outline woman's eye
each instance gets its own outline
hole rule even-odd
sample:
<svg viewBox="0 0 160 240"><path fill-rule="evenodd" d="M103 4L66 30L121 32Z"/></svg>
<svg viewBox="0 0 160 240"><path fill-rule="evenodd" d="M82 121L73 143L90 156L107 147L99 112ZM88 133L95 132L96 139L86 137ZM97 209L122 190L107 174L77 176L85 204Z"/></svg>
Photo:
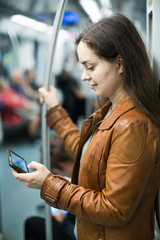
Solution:
<svg viewBox="0 0 160 240"><path fill-rule="evenodd" d="M87 70L94 70L94 67L87 67Z"/></svg>

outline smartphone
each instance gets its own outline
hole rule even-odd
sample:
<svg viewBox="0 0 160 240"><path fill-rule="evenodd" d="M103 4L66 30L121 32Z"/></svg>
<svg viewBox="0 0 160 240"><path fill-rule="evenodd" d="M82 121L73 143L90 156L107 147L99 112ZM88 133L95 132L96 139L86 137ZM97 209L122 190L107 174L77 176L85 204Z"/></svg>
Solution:
<svg viewBox="0 0 160 240"><path fill-rule="evenodd" d="M68 213L68 211L62 210L52 207L49 209L51 209L51 213L55 213L58 214L62 213L63 215L67 215Z"/></svg>
<svg viewBox="0 0 160 240"><path fill-rule="evenodd" d="M29 172L26 161L20 156L11 150L8 149L8 157L9 165L15 170L19 173L27 173Z"/></svg>

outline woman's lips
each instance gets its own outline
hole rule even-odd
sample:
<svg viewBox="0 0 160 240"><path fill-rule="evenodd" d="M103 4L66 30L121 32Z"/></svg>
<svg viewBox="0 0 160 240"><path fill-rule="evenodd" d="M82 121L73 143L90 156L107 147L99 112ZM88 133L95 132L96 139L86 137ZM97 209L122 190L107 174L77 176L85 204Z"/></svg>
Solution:
<svg viewBox="0 0 160 240"><path fill-rule="evenodd" d="M92 86L91 84L91 89L94 89L97 85L98 84L93 84Z"/></svg>

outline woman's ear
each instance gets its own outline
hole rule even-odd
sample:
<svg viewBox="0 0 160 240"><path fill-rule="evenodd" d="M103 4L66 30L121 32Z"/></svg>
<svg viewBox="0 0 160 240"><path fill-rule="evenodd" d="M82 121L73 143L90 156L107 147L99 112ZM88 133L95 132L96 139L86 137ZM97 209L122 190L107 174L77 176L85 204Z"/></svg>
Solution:
<svg viewBox="0 0 160 240"><path fill-rule="evenodd" d="M118 54L116 61L119 72L121 75L124 71L123 60L121 56L119 55Z"/></svg>

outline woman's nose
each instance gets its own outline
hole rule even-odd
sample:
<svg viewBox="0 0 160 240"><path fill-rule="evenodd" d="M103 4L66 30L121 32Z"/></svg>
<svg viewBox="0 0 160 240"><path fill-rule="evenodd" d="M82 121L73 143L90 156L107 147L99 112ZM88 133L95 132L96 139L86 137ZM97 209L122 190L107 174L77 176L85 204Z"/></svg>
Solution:
<svg viewBox="0 0 160 240"><path fill-rule="evenodd" d="M84 69L82 74L81 79L84 81L90 80L90 76L88 72Z"/></svg>

